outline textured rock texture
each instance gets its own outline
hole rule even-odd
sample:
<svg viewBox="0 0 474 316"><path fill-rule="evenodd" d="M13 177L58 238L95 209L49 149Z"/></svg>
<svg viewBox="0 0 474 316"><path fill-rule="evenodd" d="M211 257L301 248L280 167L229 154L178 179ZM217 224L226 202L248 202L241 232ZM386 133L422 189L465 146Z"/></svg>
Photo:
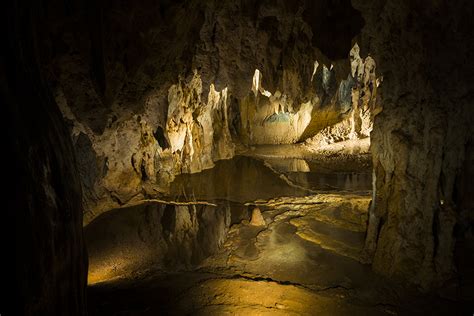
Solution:
<svg viewBox="0 0 474 316"><path fill-rule="evenodd" d="M376 76L374 59L369 56L363 59L359 54L359 45L355 44L346 58L350 61L350 72L346 78L337 78L337 74L333 64L327 66L316 59L313 64L313 70L311 74L304 72L300 69L283 74L283 79L276 91L269 91L265 89L265 82L260 71L256 70L253 80L252 93L240 102L241 138L244 143L251 144L284 144L293 143L315 136L307 142L316 147L344 140L368 137L372 129L373 119L377 109L376 89L381 80ZM303 58L303 52L293 52L293 58L298 59Z"/></svg>
<svg viewBox="0 0 474 316"><path fill-rule="evenodd" d="M457 227L466 225L460 215L468 211L459 200L459 180L463 173L469 171L464 165L467 147L473 136L473 118L472 97L474 90L471 83L474 72L472 59L473 43L471 23L474 5L468 1L451 2L447 1L353 1L355 7L363 13L366 25L361 34L361 46L363 51L370 51L375 57L378 69L385 76L380 92L383 106L383 112L376 116L371 136L374 171L374 199L371 206L369 226L366 247L373 260L373 268L380 273L419 285L425 288L439 285L453 276L454 269L452 257Z"/></svg>
<svg viewBox="0 0 474 316"><path fill-rule="evenodd" d="M250 225L257 226L266 226L266 224L264 219L259 208L257 207L252 210L251 220L250 221Z"/></svg>
<svg viewBox="0 0 474 316"><path fill-rule="evenodd" d="M316 112L312 119L312 123L301 137L301 139L305 139L307 144L316 149L320 149L331 144L348 140L357 140L363 138L368 138L373 128L373 118L381 111L380 98L377 98L377 89L382 80L382 77L377 77L375 61L370 55L361 59L359 45L356 43L350 52L351 72L346 80L342 80L336 93L337 101L343 105L346 112L344 116L338 115L339 113L333 109L338 107L332 104L332 111L312 111ZM306 138L314 134L317 132L315 136L307 139Z"/></svg>

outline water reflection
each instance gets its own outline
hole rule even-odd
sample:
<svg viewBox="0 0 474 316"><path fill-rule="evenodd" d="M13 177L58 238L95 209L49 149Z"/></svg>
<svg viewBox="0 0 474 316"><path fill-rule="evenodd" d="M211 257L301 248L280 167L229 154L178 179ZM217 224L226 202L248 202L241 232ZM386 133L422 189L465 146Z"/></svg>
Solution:
<svg viewBox="0 0 474 316"><path fill-rule="evenodd" d="M336 172L322 168L318 164L299 159L273 159L264 161L241 156L228 160L218 161L214 168L195 174L183 174L177 177L171 185L171 193L166 199L178 201L215 201L217 206L205 205L174 205L159 203L151 203L109 211L100 216L84 229L89 255L89 283L94 283L130 275L149 268L170 271L191 269L216 252L225 240L230 225L249 219L249 207L243 206L244 202L281 197L297 197L325 191L348 191L371 190L371 174L362 172Z"/></svg>
<svg viewBox="0 0 474 316"><path fill-rule="evenodd" d="M130 276L136 273L150 268L169 271L173 271L195 267L204 259L217 251L224 241L231 222L231 208L223 204L217 207L202 205L188 205L180 206L152 203L126 208L109 211L100 216L87 226L84 230L89 256L89 284L110 280L120 277Z"/></svg>
<svg viewBox="0 0 474 316"><path fill-rule="evenodd" d="M224 160L216 162L215 167L195 174L182 174L177 177L171 185L171 195L173 199L186 200L228 200L238 202L245 202L260 199L267 199L280 196L303 196L308 194L308 190L292 187L276 173L269 168L261 161L247 157L238 156L228 160Z"/></svg>
<svg viewBox="0 0 474 316"><path fill-rule="evenodd" d="M243 203L260 199L267 199L284 196L303 196L321 191L330 191L334 190L345 191L371 191L371 171L360 171L354 172L350 171L338 172L323 168L316 163L306 161L302 159L292 159L276 158L260 160L249 157L238 156L228 160L217 161L215 167L196 174L180 174L171 185L171 195L172 199L185 200L195 199L202 200L229 200Z"/></svg>

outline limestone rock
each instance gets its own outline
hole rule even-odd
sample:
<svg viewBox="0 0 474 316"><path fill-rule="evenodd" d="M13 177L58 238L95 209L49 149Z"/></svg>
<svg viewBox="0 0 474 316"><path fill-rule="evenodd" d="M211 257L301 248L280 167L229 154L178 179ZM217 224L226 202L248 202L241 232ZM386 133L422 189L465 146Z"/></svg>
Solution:
<svg viewBox="0 0 474 316"><path fill-rule="evenodd" d="M455 3L447 1L436 1L418 2L389 0L382 3L375 1L352 1L355 7L362 12L366 23L360 38L361 52L369 50L374 57L379 71L384 75L383 82L378 92L382 99L383 111L375 117L374 128L371 134L371 147L374 169L374 194L370 212L366 249L370 257L374 256L373 267L376 271L387 276L416 284L425 289L439 286L446 280L452 278L454 270L452 257L455 240L454 230L457 214L464 212L460 207L455 210L451 207L461 202L454 192L459 186L458 181L469 141L473 139L472 123L473 119L472 100L473 86L463 84L463 78L471 78L474 70L469 53L473 48L469 27L473 6L468 0Z"/></svg>
<svg viewBox="0 0 474 316"><path fill-rule="evenodd" d="M213 1L191 1L183 6L173 3L144 6L135 3L111 4L100 21L86 21L89 27L97 27L96 37L88 38L89 31L74 28L61 20L50 30L55 36L51 41L64 43L64 49L52 52L45 61L50 71L50 83L61 110L70 127L78 156L86 158L92 168L81 168L86 209L85 224L106 210L159 194L166 194L175 176L184 173L194 173L213 167L215 161L233 157L237 144L294 143L314 135L319 130L339 122L347 116L354 116L355 133L369 128L359 128L359 116L371 113L356 110L366 105L358 105L364 97L354 97L365 93L366 100L373 100L369 87L375 77L362 75L367 69L368 58L350 57L347 51L344 59L332 62L314 43L319 42L313 33L321 27L320 22L326 19L323 6L313 10L306 6L259 3L249 7L244 3L220 3ZM336 22L361 27L355 20L348 19ZM125 24L121 20L124 15L134 17ZM349 5L349 10L360 17Z"/></svg>
<svg viewBox="0 0 474 316"><path fill-rule="evenodd" d="M331 144L348 140L352 140L361 139L369 137L373 127L374 116L381 111L380 98L377 97L377 89L382 79L376 76L376 67L374 59L370 56L363 58L360 55L360 49L357 42L350 51L351 69L351 73L346 80L341 81L338 91L339 102L346 105L344 109L350 108L349 112L342 116L336 112L317 112L313 118L314 124L319 124L319 126L311 126L308 130L312 128L317 131L316 135L310 138L306 139L306 143L316 149ZM310 134L302 135L303 139Z"/></svg>
<svg viewBox="0 0 474 316"><path fill-rule="evenodd" d="M250 223L248 224L255 226L266 226L266 224L265 220L262 215L260 209L257 207L255 207L252 211Z"/></svg>

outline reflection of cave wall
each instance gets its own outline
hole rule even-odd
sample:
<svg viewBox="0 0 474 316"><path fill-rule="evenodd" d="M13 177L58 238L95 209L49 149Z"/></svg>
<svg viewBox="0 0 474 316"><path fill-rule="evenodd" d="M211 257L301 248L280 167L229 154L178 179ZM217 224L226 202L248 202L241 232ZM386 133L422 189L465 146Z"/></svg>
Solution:
<svg viewBox="0 0 474 316"><path fill-rule="evenodd" d="M212 206L198 205L187 205L179 206L159 204L147 204L123 209L119 209L103 215L85 228L85 236L87 241L89 256L89 284L148 271L151 267L158 270L177 271L195 267L211 254L215 253L224 241L231 219L230 209L223 206L218 208Z"/></svg>

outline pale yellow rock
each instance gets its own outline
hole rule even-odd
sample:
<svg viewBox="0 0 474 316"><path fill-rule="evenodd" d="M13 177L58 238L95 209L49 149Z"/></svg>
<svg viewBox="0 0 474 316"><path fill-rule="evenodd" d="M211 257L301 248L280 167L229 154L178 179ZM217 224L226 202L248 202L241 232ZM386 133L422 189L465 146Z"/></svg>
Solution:
<svg viewBox="0 0 474 316"><path fill-rule="evenodd" d="M250 225L257 226L266 226L266 223L263 217L259 208L257 207L253 209L251 218Z"/></svg>

